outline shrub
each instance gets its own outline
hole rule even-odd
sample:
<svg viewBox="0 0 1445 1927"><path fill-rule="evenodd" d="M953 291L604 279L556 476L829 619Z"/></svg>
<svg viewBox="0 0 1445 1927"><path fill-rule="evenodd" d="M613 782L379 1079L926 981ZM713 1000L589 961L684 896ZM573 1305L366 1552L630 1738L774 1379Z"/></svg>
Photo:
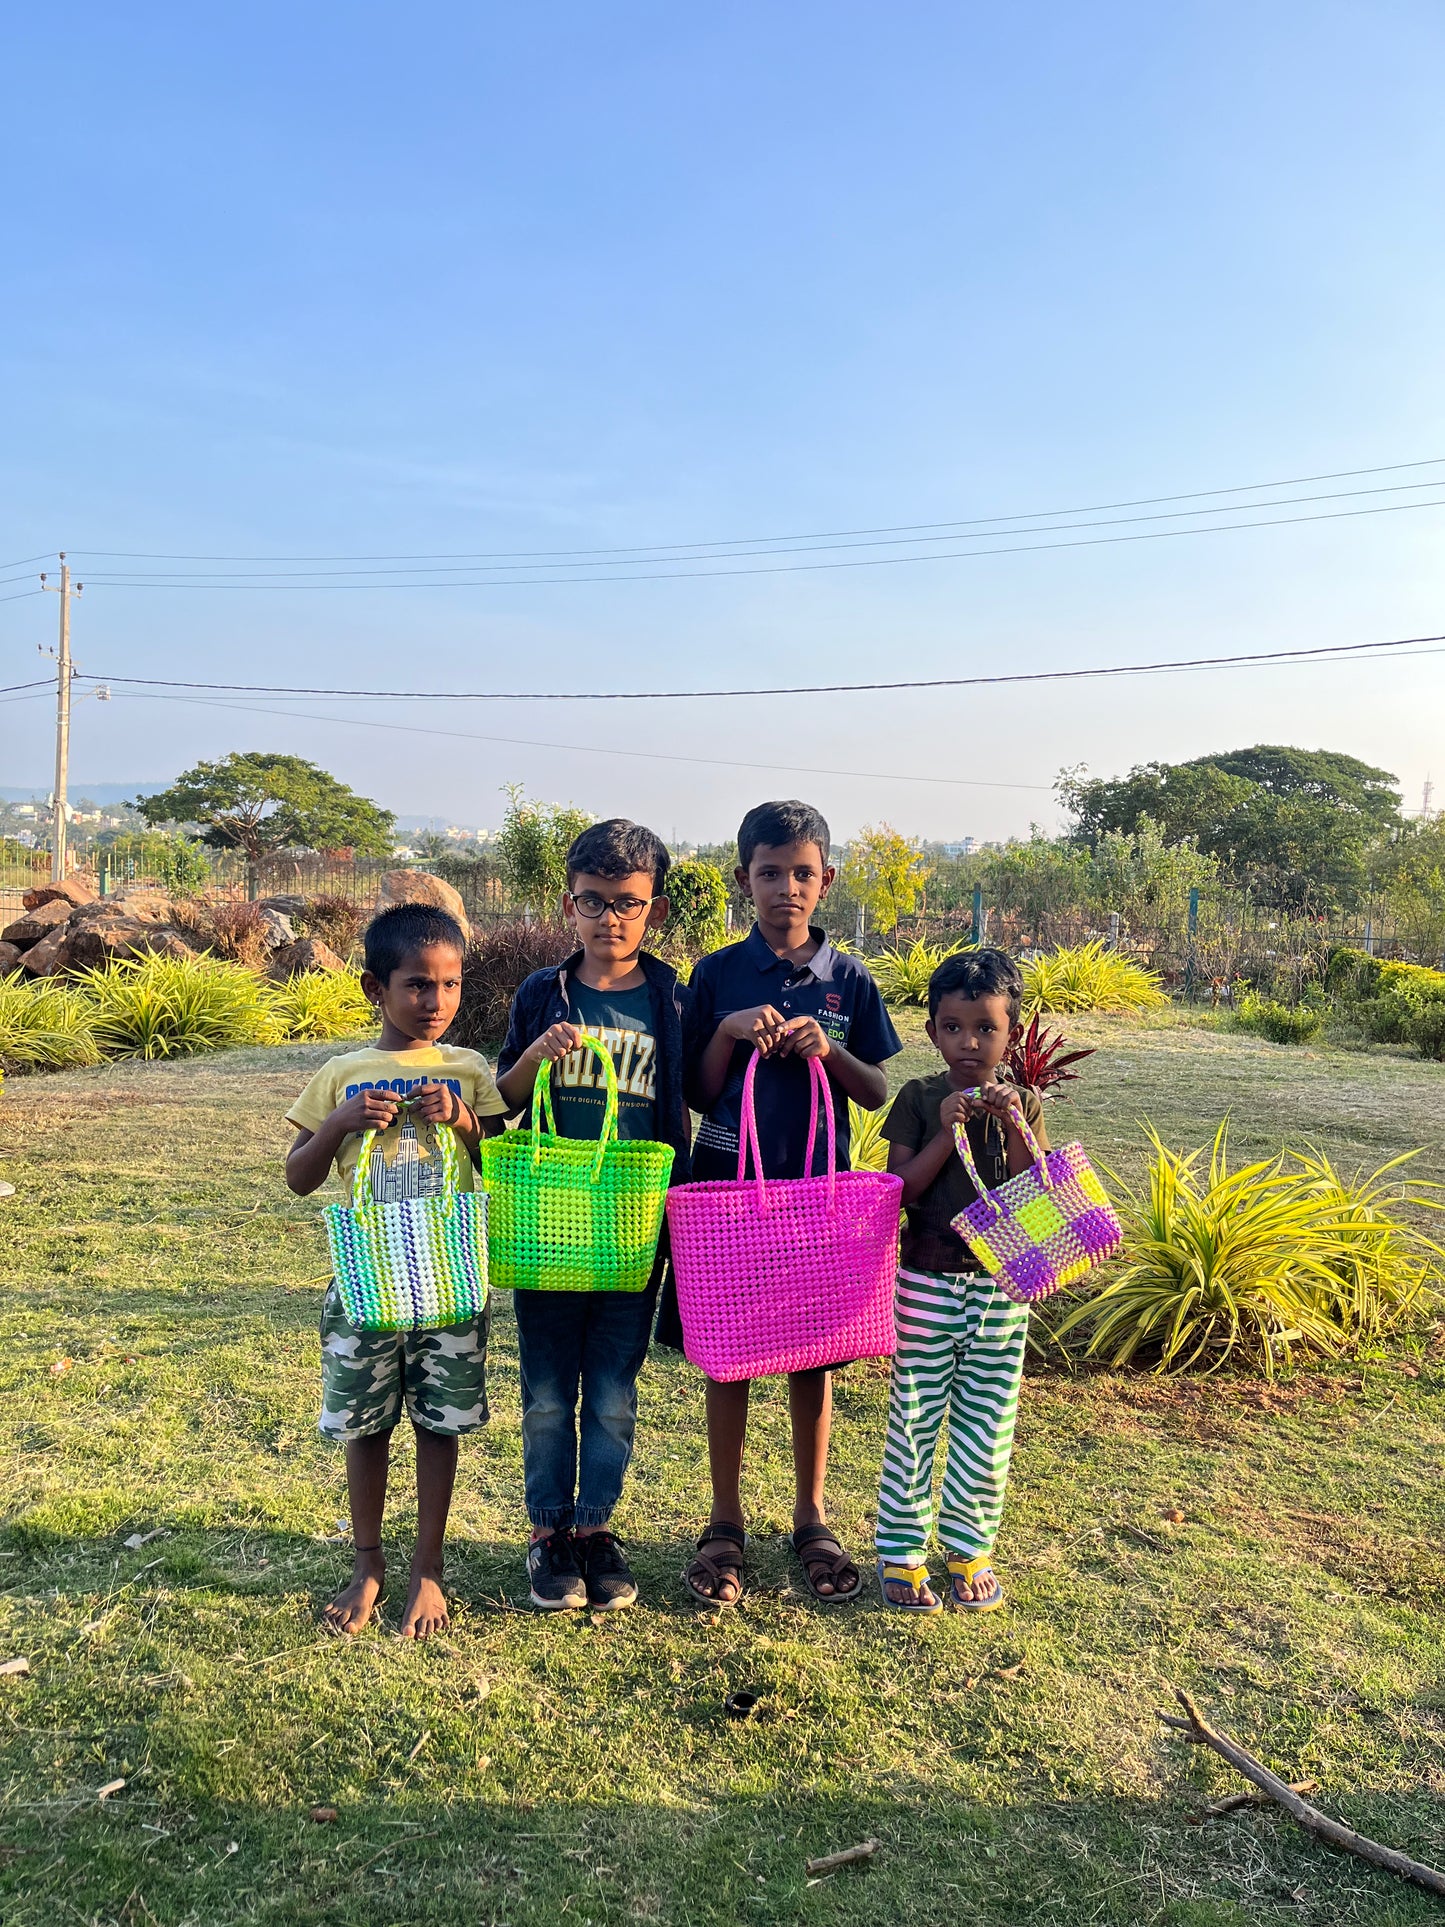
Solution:
<svg viewBox="0 0 1445 1927"><path fill-rule="evenodd" d="M1331 997L1346 1000L1359 1000L1373 997L1377 993L1382 966L1379 960L1363 950L1346 946L1337 946L1329 952L1324 974L1324 987Z"/></svg>
<svg viewBox="0 0 1445 1927"><path fill-rule="evenodd" d="M1445 1062L1445 1000L1437 998L1428 1003L1409 1018L1406 1027L1406 1040L1418 1049L1422 1057Z"/></svg>
<svg viewBox="0 0 1445 1927"><path fill-rule="evenodd" d="M1003 1068L1011 1082L1018 1087L1035 1091L1041 1098L1059 1095L1056 1086L1077 1079L1078 1073L1067 1067L1093 1054L1093 1049L1087 1048L1059 1054L1062 1046L1068 1041L1063 1033L1041 1029L1039 1016L1035 1013L1026 1030L1011 1041Z"/></svg>
<svg viewBox="0 0 1445 1927"><path fill-rule="evenodd" d="M1129 1014L1168 1006L1168 1000L1157 973L1108 948L1101 938L1080 945L1062 947L1023 964L1026 1009L1059 1012L1097 1011L1110 1014Z"/></svg>
<svg viewBox="0 0 1445 1927"><path fill-rule="evenodd" d="M1378 993L1369 1006L1369 1025L1372 1037L1379 1042L1412 1042L1412 1030L1433 1006L1445 1003L1445 972L1400 962L1391 962L1380 967L1378 982Z"/></svg>
<svg viewBox="0 0 1445 1927"><path fill-rule="evenodd" d="M869 960L868 967L885 1001L895 1005L926 1005L929 979L945 958L972 946L965 944L931 944L920 937L907 950L890 949Z"/></svg>
<svg viewBox="0 0 1445 1927"><path fill-rule="evenodd" d="M696 858L679 861L669 869L666 888L671 911L666 933L693 955L700 955L718 947L725 939L728 890L723 874L714 864Z"/></svg>
<svg viewBox="0 0 1445 1927"><path fill-rule="evenodd" d="M302 911L291 919L298 933L315 937L324 942L340 957L346 958L356 944L368 914L346 897L337 895L321 895L307 901Z"/></svg>
<svg viewBox="0 0 1445 1927"><path fill-rule="evenodd" d="M1278 1044L1303 1044L1319 1034L1325 1013L1316 1006L1306 1004L1288 1005L1247 990L1241 997L1236 1009L1236 1022L1242 1028Z"/></svg>
<svg viewBox="0 0 1445 1927"><path fill-rule="evenodd" d="M223 961L242 964L253 970L261 970L269 954L265 914L257 904L247 901L208 901L203 898L189 898L173 903L170 921L185 931L211 955Z"/></svg>
<svg viewBox="0 0 1445 1927"><path fill-rule="evenodd" d="M377 1014L362 992L359 975L349 971L302 971L267 992L265 1000L272 1017L278 1041L324 1040L357 1035L375 1028Z"/></svg>
<svg viewBox="0 0 1445 1927"><path fill-rule="evenodd" d="M1227 1124L1219 1126L1204 1174L1197 1168L1204 1152L1175 1153L1150 1129L1153 1154L1144 1185L1134 1190L1110 1173L1125 1237L1123 1270L1061 1320L1054 1336L1088 1325L1087 1352L1123 1366L1148 1353L1159 1372L1214 1371L1230 1360L1270 1375L1299 1348L1334 1357L1398 1319L1419 1290L1439 1251L1398 1216L1401 1206L1426 1202L1422 1187L1382 1182L1394 1165L1345 1184L1317 1154L1256 1162L1233 1171L1228 1169Z"/></svg>
<svg viewBox="0 0 1445 1927"><path fill-rule="evenodd" d="M201 957L179 959L151 956L131 961L119 961L81 973L76 980L89 1005L94 1037L107 1056L152 1059L273 1040L276 1035L265 986L253 972L237 964Z"/></svg>
<svg viewBox="0 0 1445 1927"><path fill-rule="evenodd" d="M60 1068L97 1063L101 1059L92 1028L91 1011L85 999L74 988L47 979L29 983L19 973L0 979L0 1063L16 1068Z"/></svg>
<svg viewBox="0 0 1445 1927"><path fill-rule="evenodd" d="M501 922L474 938L465 957L461 1002L456 1019L447 1034L447 1041L476 1049L494 1046L505 1036L511 1000L522 980L534 970L558 964L579 947L570 928L561 922L525 922L519 919Z"/></svg>

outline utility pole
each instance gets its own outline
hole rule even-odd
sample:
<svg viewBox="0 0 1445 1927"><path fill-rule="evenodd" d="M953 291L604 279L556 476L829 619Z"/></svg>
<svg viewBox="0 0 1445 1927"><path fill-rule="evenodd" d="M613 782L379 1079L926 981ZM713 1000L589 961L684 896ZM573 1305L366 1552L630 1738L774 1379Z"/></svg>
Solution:
<svg viewBox="0 0 1445 1927"><path fill-rule="evenodd" d="M57 701L56 750L52 826L52 880L59 883L65 876L68 802L67 798L72 670L70 650L70 601L72 594L81 594L83 585L77 584L72 588L68 563L63 551L59 556L61 581L58 585L49 584L43 572L41 576L42 588L58 592L60 616L57 658Z"/></svg>

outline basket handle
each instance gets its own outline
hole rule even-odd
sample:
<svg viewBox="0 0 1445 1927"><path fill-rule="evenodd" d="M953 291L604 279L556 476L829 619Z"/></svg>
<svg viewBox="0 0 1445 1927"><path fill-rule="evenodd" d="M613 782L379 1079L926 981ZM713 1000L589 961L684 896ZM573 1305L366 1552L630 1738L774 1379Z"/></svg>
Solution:
<svg viewBox="0 0 1445 1927"><path fill-rule="evenodd" d="M829 1182L827 1210L831 1217L836 1204L837 1158L834 1104L829 1081L820 1060L808 1059L810 1074L810 1114L804 1175L812 1175L821 1095L826 1129L827 1171ZM746 1182L748 1149L752 1149L758 1210L767 1211L767 1195L755 1114L754 1087L760 1054L755 1050L748 1063L743 1082L739 1138L738 1183Z"/></svg>
<svg viewBox="0 0 1445 1927"><path fill-rule="evenodd" d="M376 1203L371 1174L371 1156L379 1131L373 1126L363 1134L352 1186L352 1207L354 1211L368 1211ZM460 1161L454 1127L440 1124L435 1127L438 1152L442 1160L443 1182L443 1201L449 1208L459 1191Z"/></svg>
<svg viewBox="0 0 1445 1927"><path fill-rule="evenodd" d="M955 1147L980 1199L990 1198L990 1194L983 1182L975 1161L965 1125L958 1122L953 1131ZM1053 1181L1048 1168L1047 1159L1020 1106L1017 1124L1034 1162L1040 1169L1040 1184L1043 1189L1052 1188ZM977 1097L980 1093L980 1087L972 1087L961 1094L967 1097ZM995 1205L996 1215L1002 1215L1002 1207Z"/></svg>
<svg viewBox="0 0 1445 1927"><path fill-rule="evenodd" d="M602 1063L607 1091L605 1113L592 1170L592 1182L598 1181L607 1144L617 1137L618 1085L612 1053L597 1036L583 1032L580 1038L580 1045L591 1049ZM549 1135L557 1135L550 1086L552 1062L545 1059L538 1067L534 1084L531 1112L532 1161L534 1166L540 1161L540 1137L543 1121Z"/></svg>

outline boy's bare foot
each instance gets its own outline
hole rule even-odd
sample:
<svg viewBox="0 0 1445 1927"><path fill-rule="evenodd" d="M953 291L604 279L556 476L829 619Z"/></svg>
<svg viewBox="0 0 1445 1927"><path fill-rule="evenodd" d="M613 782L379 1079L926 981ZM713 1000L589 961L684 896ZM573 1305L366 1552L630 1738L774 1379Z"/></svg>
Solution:
<svg viewBox="0 0 1445 1927"><path fill-rule="evenodd" d="M353 1636L361 1631L373 1615L383 1588L385 1576L385 1560L379 1547L355 1550L352 1580L322 1611L322 1621L332 1632Z"/></svg>
<svg viewBox="0 0 1445 1927"><path fill-rule="evenodd" d="M420 1569L413 1566L407 1598L399 1631L402 1638L425 1639L446 1629L449 1624L448 1609L440 1582L441 1568Z"/></svg>

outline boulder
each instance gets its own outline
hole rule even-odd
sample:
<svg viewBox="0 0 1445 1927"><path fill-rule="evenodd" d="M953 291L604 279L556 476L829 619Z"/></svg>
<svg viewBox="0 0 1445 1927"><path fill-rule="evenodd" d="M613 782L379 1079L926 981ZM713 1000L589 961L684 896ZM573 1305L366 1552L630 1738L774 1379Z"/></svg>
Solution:
<svg viewBox="0 0 1445 1927"><path fill-rule="evenodd" d="M38 942L33 944L21 954L22 967L30 975L40 977L53 975L64 966L67 932L67 926L63 923L55 926Z"/></svg>
<svg viewBox="0 0 1445 1927"><path fill-rule="evenodd" d="M164 890L148 886L134 886L116 894L108 902L112 909L126 917L153 924L169 924L174 906L170 897Z"/></svg>
<svg viewBox="0 0 1445 1927"><path fill-rule="evenodd" d="M24 950L37 943L53 929L68 923L74 907L65 899L56 899L31 909L0 931L0 938Z"/></svg>
<svg viewBox="0 0 1445 1927"><path fill-rule="evenodd" d="M19 948L12 943L0 939L0 977L15 971L20 965L22 954Z"/></svg>
<svg viewBox="0 0 1445 1927"><path fill-rule="evenodd" d="M25 910L33 910L51 901L63 900L75 908L98 899L98 894L90 884L79 878L72 877L38 886L25 893L22 899Z"/></svg>
<svg viewBox="0 0 1445 1927"><path fill-rule="evenodd" d="M464 903L456 889L438 877L417 870L400 869L385 873L373 911L373 915L404 903L421 903L443 910L458 922L465 937L470 938L470 925Z"/></svg>
<svg viewBox="0 0 1445 1927"><path fill-rule="evenodd" d="M155 954L171 957L182 957L195 954L183 931L134 918L110 917L76 921L63 934L63 943L58 968L81 969L100 967L112 960Z"/></svg>
<svg viewBox="0 0 1445 1927"><path fill-rule="evenodd" d="M306 936L274 950L268 964L268 974L278 980L285 980L303 971L342 971L346 967L342 959L323 942Z"/></svg>
<svg viewBox="0 0 1445 1927"><path fill-rule="evenodd" d="M273 950L296 942L296 934L289 917L267 904L257 904L262 919L261 934L268 949Z"/></svg>
<svg viewBox="0 0 1445 1927"><path fill-rule="evenodd" d="M257 900L259 908L275 911L288 919L301 913L305 907L306 899L300 894L281 894L264 897Z"/></svg>

